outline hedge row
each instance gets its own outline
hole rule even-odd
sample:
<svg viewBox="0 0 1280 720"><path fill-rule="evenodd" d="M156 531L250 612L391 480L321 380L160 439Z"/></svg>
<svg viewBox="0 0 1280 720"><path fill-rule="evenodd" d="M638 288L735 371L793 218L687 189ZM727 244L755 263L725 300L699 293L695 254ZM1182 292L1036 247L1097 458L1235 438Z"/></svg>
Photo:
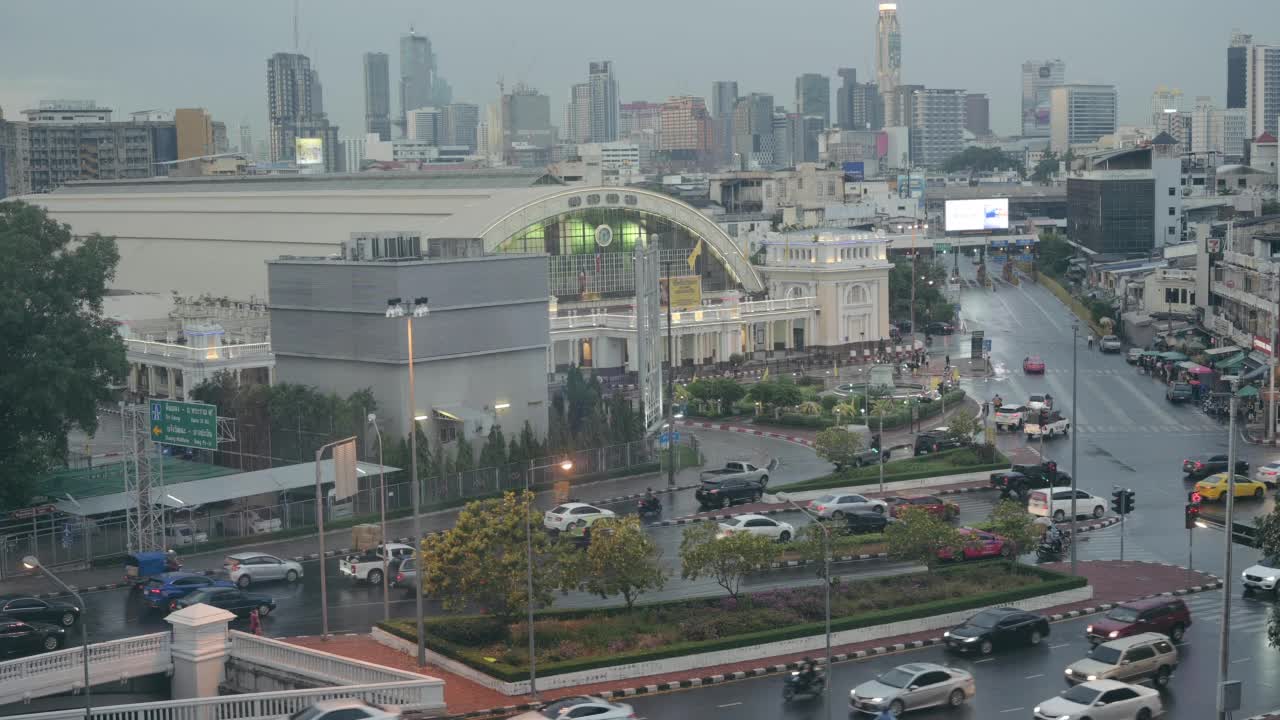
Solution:
<svg viewBox="0 0 1280 720"><path fill-rule="evenodd" d="M823 429L836 425L836 420L832 417L824 415L804 415L792 413L784 413L777 417L763 415L752 419L753 424L818 429ZM940 415L943 405L954 408L966 398L965 390L957 389L946 393L942 402L936 401L919 404L919 419L924 420ZM909 424L911 420L910 408L905 408L884 416L883 429L891 429ZM867 422L868 426L874 429L880 424L880 417L872 415Z"/></svg>
<svg viewBox="0 0 1280 720"><path fill-rule="evenodd" d="M885 465L884 481L888 482L919 479L977 472L1002 470L1009 468L1010 460L998 451L992 463L974 463L962 465L947 465L946 460L961 453L971 453L972 449L960 448L896 463L892 462ZM871 465L786 485L780 489L787 491L796 491L859 486L879 483L879 466ZM919 463L931 466L922 468L911 463Z"/></svg>
<svg viewBox="0 0 1280 720"><path fill-rule="evenodd" d="M836 632L910 620L993 605L999 605L1081 587L1087 584L1088 580L1030 566L1019 566L1019 572L1038 575L1045 581L1041 584L865 613L854 616L831 619L831 631ZM538 670L543 677L600 668L745 647L823 634L824 623L816 622L779 627L768 630L712 640L683 642L651 650L640 650L603 657L586 658L539 664ZM500 662L482 663L475 661L468 653L476 648L465 648L427 633L426 646L433 650L505 682L519 682L528 679L528 670ZM378 626L397 637L416 643L416 637L412 630L394 623L381 622ZM567 612L544 611L538 615L563 619L619 611L614 609ZM475 617L450 617L428 622L426 628L439 623L457 624ZM935 570L935 573L963 572L979 565L971 565Z"/></svg>

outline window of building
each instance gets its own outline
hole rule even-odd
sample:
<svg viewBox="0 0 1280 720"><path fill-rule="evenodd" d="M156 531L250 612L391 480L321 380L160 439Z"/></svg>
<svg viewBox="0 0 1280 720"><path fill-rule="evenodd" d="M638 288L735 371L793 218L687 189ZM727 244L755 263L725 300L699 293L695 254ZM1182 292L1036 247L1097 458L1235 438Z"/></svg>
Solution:
<svg viewBox="0 0 1280 720"><path fill-rule="evenodd" d="M1176 189L1173 187L1169 187L1168 190L1168 195L1171 196L1175 196Z"/></svg>
<svg viewBox="0 0 1280 720"><path fill-rule="evenodd" d="M1167 234L1170 235L1174 235L1177 228L1171 226L1167 228Z"/></svg>
<svg viewBox="0 0 1280 720"><path fill-rule="evenodd" d="M1175 208L1171 206L1171 207L1168 208L1168 215L1172 216L1175 215Z"/></svg>
<svg viewBox="0 0 1280 720"><path fill-rule="evenodd" d="M1245 178L1241 178L1237 180L1237 186L1241 188L1243 188L1247 186L1247 181Z"/></svg>

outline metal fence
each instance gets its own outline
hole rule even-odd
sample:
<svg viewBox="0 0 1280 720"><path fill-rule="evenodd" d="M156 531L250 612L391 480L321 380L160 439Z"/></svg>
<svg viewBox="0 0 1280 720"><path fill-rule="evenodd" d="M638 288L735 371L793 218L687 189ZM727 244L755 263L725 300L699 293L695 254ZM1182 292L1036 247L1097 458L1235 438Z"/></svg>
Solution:
<svg viewBox="0 0 1280 720"><path fill-rule="evenodd" d="M506 491L524 489L527 474L535 487L550 488L558 481L569 481L569 488L578 483L638 473L656 467L664 453L655 437L539 459L529 463L489 467L428 478L423 484L423 507L429 510L456 504L471 498L494 496ZM277 502L250 505L243 501L189 510L175 509L165 514L165 533L169 547L182 552L200 551L204 547L235 547L247 536L266 542L279 535L301 535L316 525L315 491L311 486L276 494ZM128 552L126 518L121 514L83 520L60 512L0 524L0 578L28 572L20 565L24 555L37 555L46 566L75 566ZM360 478L361 490L343 502L326 501L326 526L375 519L380 512L379 478L375 475ZM413 506L407 467L386 479L386 512L390 515L406 514ZM697 452L675 454L678 463L692 461ZM567 474L558 467L567 458L574 464ZM690 446L697 441L687 435L679 443ZM206 481L222 483L235 476Z"/></svg>

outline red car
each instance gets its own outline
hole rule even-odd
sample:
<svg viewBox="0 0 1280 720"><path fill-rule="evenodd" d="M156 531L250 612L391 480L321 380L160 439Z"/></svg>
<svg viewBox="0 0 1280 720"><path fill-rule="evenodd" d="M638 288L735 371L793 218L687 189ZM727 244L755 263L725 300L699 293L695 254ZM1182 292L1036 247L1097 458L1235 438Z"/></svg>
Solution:
<svg viewBox="0 0 1280 720"><path fill-rule="evenodd" d="M885 498L889 504L891 517L900 517L901 513L910 507L918 508L944 520L950 520L959 516L959 508L956 504L947 502L936 496L919 496L915 497L901 497Z"/></svg>
<svg viewBox="0 0 1280 720"><path fill-rule="evenodd" d="M962 547L953 547L941 548L938 552L938 557L942 559L949 559L957 561L997 557L1007 557L1012 550L1002 537L989 532L968 528L961 528L957 530L964 538L964 543Z"/></svg>
<svg viewBox="0 0 1280 720"><path fill-rule="evenodd" d="M1037 355L1025 357L1023 364L1024 373L1033 374L1043 374L1045 371L1045 364L1041 357Z"/></svg>
<svg viewBox="0 0 1280 720"><path fill-rule="evenodd" d="M1086 636L1092 646L1109 640L1147 632L1156 632L1166 634L1175 642L1179 642L1192 621L1188 607L1180 597L1160 596L1124 603L1113 608L1103 617L1086 626Z"/></svg>

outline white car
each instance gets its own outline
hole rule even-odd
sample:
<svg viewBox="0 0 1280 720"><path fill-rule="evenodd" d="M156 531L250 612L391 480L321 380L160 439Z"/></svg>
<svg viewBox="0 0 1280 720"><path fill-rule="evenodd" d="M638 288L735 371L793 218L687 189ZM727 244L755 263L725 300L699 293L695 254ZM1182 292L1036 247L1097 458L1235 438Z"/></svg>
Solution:
<svg viewBox="0 0 1280 720"><path fill-rule="evenodd" d="M572 696L558 699L537 710L529 711L510 718L509 720L567 720L573 718L590 718L594 720L626 720L635 716L632 706L621 703L614 703L598 698L587 696Z"/></svg>
<svg viewBox="0 0 1280 720"><path fill-rule="evenodd" d="M357 699L333 699L320 701L304 709L289 716L289 720L397 720L402 716L398 711L369 704Z"/></svg>
<svg viewBox="0 0 1280 720"><path fill-rule="evenodd" d="M1034 719L1039 720L1128 720L1138 719L1147 720L1160 716L1164 712L1158 691L1149 687L1134 685L1112 680L1095 680L1079 684L1044 702L1034 708Z"/></svg>
<svg viewBox="0 0 1280 720"><path fill-rule="evenodd" d="M610 518L616 516L613 511L578 502L568 502L560 505L545 513L543 521L546 529L557 532L565 532L571 529L579 530L588 527L601 518Z"/></svg>
<svg viewBox="0 0 1280 720"><path fill-rule="evenodd" d="M1014 430L1020 429L1025 421L1028 410L1026 406L1015 404L1011 405L1003 405L994 412L994 422L997 429Z"/></svg>
<svg viewBox="0 0 1280 720"><path fill-rule="evenodd" d="M1242 574L1242 581L1246 591L1254 589L1275 592L1280 581L1280 556L1262 557L1256 564L1245 569Z"/></svg>
<svg viewBox="0 0 1280 720"><path fill-rule="evenodd" d="M1024 424L1024 432L1027 439L1031 439L1040 437L1051 438L1055 436L1066 436L1070 430L1070 419L1062 416L1059 412L1054 411L1047 413L1046 422L1043 426L1040 422L1041 417L1040 413L1033 413Z"/></svg>
<svg viewBox="0 0 1280 720"><path fill-rule="evenodd" d="M716 538L721 538L740 533L745 533L764 536L782 542L788 542L794 535L794 527L788 523L771 519L765 516L756 514L744 514L720 522Z"/></svg>
<svg viewBox="0 0 1280 720"><path fill-rule="evenodd" d="M384 570L394 572L400 561L414 554L415 550L412 546L399 543L388 543L370 549L361 554L348 555L340 560L339 566L340 572L356 581L366 582L373 585L382 584Z"/></svg>
<svg viewBox="0 0 1280 720"><path fill-rule="evenodd" d="M839 520L852 513L869 511L885 514L887 510L887 502L877 499L871 499L859 494L851 493L834 493L823 495L809 502L808 508L820 517Z"/></svg>
<svg viewBox="0 0 1280 720"><path fill-rule="evenodd" d="M1269 487L1275 488L1280 481L1280 461L1273 461L1258 468L1255 474L1255 479L1263 483Z"/></svg>
<svg viewBox="0 0 1280 720"><path fill-rule="evenodd" d="M1026 407L1030 410L1037 412L1042 409L1052 409L1052 403L1049 396L1044 394L1031 394Z"/></svg>
<svg viewBox="0 0 1280 720"><path fill-rule="evenodd" d="M1052 518L1056 523L1070 519L1072 499L1072 489L1068 486L1056 487L1031 491L1028 500L1028 512L1033 515ZM1107 501L1102 498L1077 489L1075 492L1076 516L1090 516L1100 519L1106 513Z"/></svg>
<svg viewBox="0 0 1280 720"><path fill-rule="evenodd" d="M242 588L248 588L253 583L257 582L281 580L291 583L295 582L303 576L303 566L296 561L283 559L272 555L255 552L242 552L229 555L224 559L223 568L230 580Z"/></svg>

